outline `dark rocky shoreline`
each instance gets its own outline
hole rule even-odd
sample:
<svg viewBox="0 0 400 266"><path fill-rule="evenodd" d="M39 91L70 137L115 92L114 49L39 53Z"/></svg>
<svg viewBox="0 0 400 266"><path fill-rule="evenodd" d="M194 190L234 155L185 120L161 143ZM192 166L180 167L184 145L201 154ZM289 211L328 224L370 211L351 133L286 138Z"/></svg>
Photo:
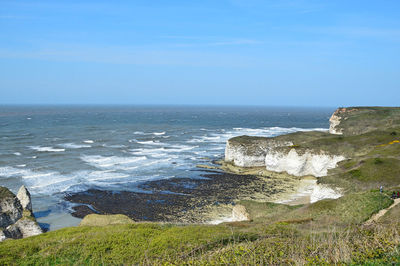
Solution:
<svg viewBox="0 0 400 266"><path fill-rule="evenodd" d="M283 191L282 184L283 180L260 177L253 175L244 175L228 173L216 170L209 170L197 169L196 171L200 171L199 178L195 179L191 178L176 178L148 181L141 184L137 187L143 192L117 191L109 191L92 189L88 191L65 195L65 199L78 205L73 207L73 216L81 218L88 214L94 213L103 214L124 214L136 221L150 221L165 222L198 223L206 222L210 219L207 214L215 207L222 205L234 205L235 200L248 199L258 200L260 197L266 197Z"/></svg>

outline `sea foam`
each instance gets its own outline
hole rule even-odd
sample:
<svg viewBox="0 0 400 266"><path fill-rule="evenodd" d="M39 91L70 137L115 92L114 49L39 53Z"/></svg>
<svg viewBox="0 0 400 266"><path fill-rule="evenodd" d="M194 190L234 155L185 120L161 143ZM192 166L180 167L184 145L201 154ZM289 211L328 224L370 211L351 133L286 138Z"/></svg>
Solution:
<svg viewBox="0 0 400 266"><path fill-rule="evenodd" d="M66 150L63 148L57 148L49 147L33 146L29 146L30 149L35 150L41 152L63 152Z"/></svg>

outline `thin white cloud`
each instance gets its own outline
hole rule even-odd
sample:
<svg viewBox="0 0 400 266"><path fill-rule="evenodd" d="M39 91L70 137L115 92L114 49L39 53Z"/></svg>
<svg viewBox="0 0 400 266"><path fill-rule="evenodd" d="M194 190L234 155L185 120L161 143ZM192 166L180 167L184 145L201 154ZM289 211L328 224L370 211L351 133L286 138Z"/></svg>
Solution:
<svg viewBox="0 0 400 266"><path fill-rule="evenodd" d="M199 52L200 51L165 50L156 49L152 50L139 47L122 47L118 46L112 47L98 47L82 45L70 45L60 44L40 48L29 51L24 51L0 49L0 58L15 58L34 59L54 61L63 61L101 63L118 64L145 65L168 65L187 66L210 67L247 67L255 64L257 60L253 58L234 53L221 53L205 51Z"/></svg>

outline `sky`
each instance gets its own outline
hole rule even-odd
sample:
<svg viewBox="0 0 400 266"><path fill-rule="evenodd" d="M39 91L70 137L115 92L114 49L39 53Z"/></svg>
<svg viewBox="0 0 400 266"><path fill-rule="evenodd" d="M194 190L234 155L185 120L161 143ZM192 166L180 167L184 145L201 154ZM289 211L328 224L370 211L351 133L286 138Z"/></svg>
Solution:
<svg viewBox="0 0 400 266"><path fill-rule="evenodd" d="M295 106L325 107L371 105L400 106L400 0L328 0L170 0L94 1L54 0L6 1L0 0L0 104L48 104L217 105Z"/></svg>

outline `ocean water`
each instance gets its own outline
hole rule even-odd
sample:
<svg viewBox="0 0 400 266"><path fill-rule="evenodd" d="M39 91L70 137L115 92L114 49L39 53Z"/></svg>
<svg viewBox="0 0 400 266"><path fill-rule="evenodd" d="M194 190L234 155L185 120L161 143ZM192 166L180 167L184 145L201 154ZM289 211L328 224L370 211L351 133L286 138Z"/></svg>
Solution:
<svg viewBox="0 0 400 266"><path fill-rule="evenodd" d="M70 216L71 205L63 200L65 193L83 191L92 188L112 190L137 191L137 185L144 181L177 177L199 178L200 171L191 171L199 164L209 163L213 160L223 158L226 140L232 137L241 135L264 136L273 136L301 130L327 130L329 126L329 118L334 108L272 108L250 107L173 107L151 106L141 107L117 106L0 106L0 185L5 186L16 192L23 183L32 194L34 211L40 222L49 226L51 230L78 224L79 220Z"/></svg>

